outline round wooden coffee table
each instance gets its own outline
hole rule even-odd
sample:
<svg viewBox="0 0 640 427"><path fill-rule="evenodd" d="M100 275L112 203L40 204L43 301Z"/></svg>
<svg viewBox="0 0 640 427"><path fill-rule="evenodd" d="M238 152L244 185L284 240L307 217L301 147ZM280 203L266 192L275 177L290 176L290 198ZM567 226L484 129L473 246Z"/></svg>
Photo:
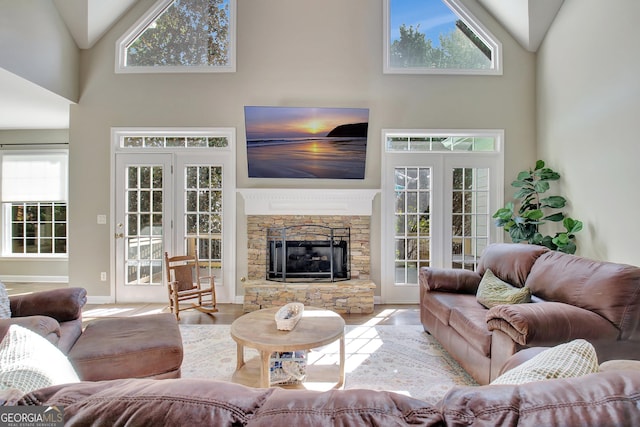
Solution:
<svg viewBox="0 0 640 427"><path fill-rule="evenodd" d="M258 387L269 387L271 382L270 377L270 357L273 352L289 352L313 349L340 340L339 373L339 378L335 388L341 387L344 381L345 347L344 329L345 325L344 319L334 311L305 306L302 318L291 331L283 331L276 329L275 314L278 308L263 309L246 314L235 320L231 326L231 336L237 343L237 360L236 375L245 367L244 350L245 346L257 349L260 355L260 376Z"/></svg>

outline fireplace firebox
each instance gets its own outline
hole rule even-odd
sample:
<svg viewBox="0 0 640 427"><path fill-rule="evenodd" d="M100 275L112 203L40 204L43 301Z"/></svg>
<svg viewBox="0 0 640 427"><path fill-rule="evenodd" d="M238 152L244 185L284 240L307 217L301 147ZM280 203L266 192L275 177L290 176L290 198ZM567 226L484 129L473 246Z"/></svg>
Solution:
<svg viewBox="0 0 640 427"><path fill-rule="evenodd" d="M350 228L334 228L316 225L296 225L291 227L267 228L267 235L266 255L267 263L266 279L274 281L331 281L350 280Z"/></svg>

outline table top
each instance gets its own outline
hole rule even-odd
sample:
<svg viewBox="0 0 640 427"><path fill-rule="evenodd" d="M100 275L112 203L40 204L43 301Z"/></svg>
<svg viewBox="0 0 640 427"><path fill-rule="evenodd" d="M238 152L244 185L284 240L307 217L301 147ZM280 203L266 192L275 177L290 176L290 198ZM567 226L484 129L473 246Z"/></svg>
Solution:
<svg viewBox="0 0 640 427"><path fill-rule="evenodd" d="M343 317L332 311L313 307L305 306L302 317L291 331L278 330L276 326L275 314L279 308L264 309L245 314L234 321L231 326L231 337L239 344L265 351L290 351L310 349L331 343L343 336L345 323Z"/></svg>

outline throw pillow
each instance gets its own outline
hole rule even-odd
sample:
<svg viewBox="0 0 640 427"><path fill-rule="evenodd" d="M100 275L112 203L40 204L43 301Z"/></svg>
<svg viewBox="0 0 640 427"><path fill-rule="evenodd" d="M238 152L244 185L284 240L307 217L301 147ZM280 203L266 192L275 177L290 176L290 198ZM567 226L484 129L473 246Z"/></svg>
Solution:
<svg viewBox="0 0 640 427"><path fill-rule="evenodd" d="M577 339L570 342L556 346L542 352L515 368L508 371L491 382L491 385L500 384L521 384L548 379L576 377L593 373L600 372L596 353L594 347L587 341L583 339Z"/></svg>
<svg viewBox="0 0 640 427"><path fill-rule="evenodd" d="M54 385L76 382L80 381L73 367L65 355L56 347L43 337L28 329L17 325L11 325L7 333L0 343L0 389L14 388L20 390L25 394L37 389Z"/></svg>
<svg viewBox="0 0 640 427"><path fill-rule="evenodd" d="M6 319L11 318L11 313L9 297L6 289L4 284L0 281L0 319Z"/></svg>
<svg viewBox="0 0 640 427"><path fill-rule="evenodd" d="M476 295L477 301L485 307L490 308L497 305L504 304L514 304L527 303L531 301L531 292L528 287L518 288L507 283L496 277L490 269L487 269L484 274L478 287Z"/></svg>

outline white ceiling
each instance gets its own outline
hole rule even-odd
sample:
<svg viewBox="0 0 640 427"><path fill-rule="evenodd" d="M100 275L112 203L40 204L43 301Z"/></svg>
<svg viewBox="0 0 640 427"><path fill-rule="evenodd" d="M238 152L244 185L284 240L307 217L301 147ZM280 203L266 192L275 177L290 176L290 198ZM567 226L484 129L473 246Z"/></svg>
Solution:
<svg viewBox="0 0 640 427"><path fill-rule="evenodd" d="M0 129L64 129L69 127L69 106L72 102L0 68ZM536 52L564 0L476 0L486 8L525 49ZM61 16L79 48L84 49L91 48L108 30L138 0L52 0L58 9Z"/></svg>

